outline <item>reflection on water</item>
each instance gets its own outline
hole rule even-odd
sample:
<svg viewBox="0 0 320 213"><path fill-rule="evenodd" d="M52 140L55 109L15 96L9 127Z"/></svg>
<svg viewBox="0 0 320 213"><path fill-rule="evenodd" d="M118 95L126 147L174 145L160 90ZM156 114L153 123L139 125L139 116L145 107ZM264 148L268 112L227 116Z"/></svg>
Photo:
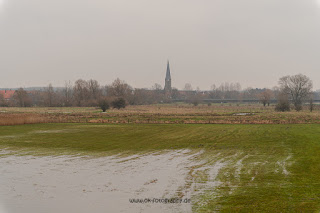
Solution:
<svg viewBox="0 0 320 213"><path fill-rule="evenodd" d="M0 158L0 200L4 206L0 206L0 213L6 213L6 209L9 213L62 212L75 212L79 213L84 212L157 212L191 212L191 204L129 204L129 198L173 198L180 187L184 186L188 172L188 167L192 165L192 161L193 155L188 154L189 150L178 150L156 155L152 154L140 156L136 155L125 158L109 157L90 159L64 156L60 157L44 157L18 156L8 155ZM191 198L190 192L185 192L185 198Z"/></svg>

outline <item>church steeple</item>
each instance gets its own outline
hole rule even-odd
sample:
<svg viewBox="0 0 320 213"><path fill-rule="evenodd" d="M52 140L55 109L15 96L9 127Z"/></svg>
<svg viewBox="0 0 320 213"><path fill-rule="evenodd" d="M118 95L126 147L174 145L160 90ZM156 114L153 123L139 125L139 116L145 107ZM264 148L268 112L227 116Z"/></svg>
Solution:
<svg viewBox="0 0 320 213"><path fill-rule="evenodd" d="M166 78L166 80L171 80L170 66L169 61L168 59L167 65Z"/></svg>
<svg viewBox="0 0 320 213"><path fill-rule="evenodd" d="M171 90L172 92L171 83L171 77L170 68L169 59L167 63L167 68L165 81L165 85L164 90L167 96L170 97L171 97Z"/></svg>

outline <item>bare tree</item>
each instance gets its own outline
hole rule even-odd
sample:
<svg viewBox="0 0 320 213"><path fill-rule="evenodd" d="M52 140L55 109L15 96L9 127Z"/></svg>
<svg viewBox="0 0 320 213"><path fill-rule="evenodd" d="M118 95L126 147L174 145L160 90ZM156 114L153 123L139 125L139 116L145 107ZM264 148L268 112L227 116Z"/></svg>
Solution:
<svg viewBox="0 0 320 213"><path fill-rule="evenodd" d="M198 106L201 101L201 98L199 94L198 93L194 94L191 98L190 101L194 106Z"/></svg>
<svg viewBox="0 0 320 213"><path fill-rule="evenodd" d="M139 105L148 104L150 100L149 92L153 92L151 91L149 91L145 89L135 89L134 92L133 97L130 104L135 105Z"/></svg>
<svg viewBox="0 0 320 213"><path fill-rule="evenodd" d="M88 84L88 89L89 95L88 100L89 98L87 105L90 106L97 106L99 105L99 101L102 96L102 90L98 81L92 79L87 82Z"/></svg>
<svg viewBox="0 0 320 213"><path fill-rule="evenodd" d="M173 100L174 99L178 99L179 97L179 92L177 88L172 88L171 95Z"/></svg>
<svg viewBox="0 0 320 213"><path fill-rule="evenodd" d="M269 89L264 90L266 91L261 92L258 96L261 103L265 106L268 104L268 106L270 105L270 101L272 96L272 91Z"/></svg>
<svg viewBox="0 0 320 213"><path fill-rule="evenodd" d="M193 89L192 85L190 83L186 83L184 87L184 90L187 91L192 91Z"/></svg>
<svg viewBox="0 0 320 213"><path fill-rule="evenodd" d="M52 84L50 83L46 89L45 87L45 93L44 91L45 99L45 105L49 107L52 107L53 105L54 98L55 94Z"/></svg>
<svg viewBox="0 0 320 213"><path fill-rule="evenodd" d="M73 96L77 106L83 106L86 101L87 100L88 100L89 93L88 88L88 83L84 80L80 79L76 81L74 86L73 89Z"/></svg>
<svg viewBox="0 0 320 213"><path fill-rule="evenodd" d="M107 86L107 95L110 96L120 97L124 98L128 100L131 95L132 95L132 91L133 91L132 87L128 85L125 81L123 81L118 78L109 86Z"/></svg>
<svg viewBox="0 0 320 213"><path fill-rule="evenodd" d="M156 83L152 88L152 92L151 97L152 103L158 103L162 102L165 98L165 95L163 89L161 85ZM173 91L172 92L173 94Z"/></svg>
<svg viewBox="0 0 320 213"><path fill-rule="evenodd" d="M70 82L65 82L65 86L63 90L62 89L63 97L63 105L66 106L71 106L72 104L72 91L73 91L71 82L69 81Z"/></svg>
<svg viewBox="0 0 320 213"><path fill-rule="evenodd" d="M136 88L133 93L129 101L129 104L134 105L152 104L153 103L159 102L159 95L157 91L155 90L142 89L138 89ZM161 91L162 93L162 90Z"/></svg>
<svg viewBox="0 0 320 213"><path fill-rule="evenodd" d="M156 83L152 86L152 90L158 91L162 91L163 89L161 85L157 83Z"/></svg>
<svg viewBox="0 0 320 213"><path fill-rule="evenodd" d="M88 87L91 99L96 99L94 100L98 99L101 94L101 91L100 86L97 80L94 80L92 79L88 81Z"/></svg>
<svg viewBox="0 0 320 213"><path fill-rule="evenodd" d="M238 82L234 84L234 90L237 91L241 91L241 87L242 88L240 83Z"/></svg>
<svg viewBox="0 0 320 213"><path fill-rule="evenodd" d="M302 104L304 100L308 97L312 90L313 86L312 82L307 76L300 74L296 74L298 75L290 76L285 76L281 78L280 77L279 84L282 90L283 91L289 95L294 105L296 111L298 111L302 110Z"/></svg>
<svg viewBox="0 0 320 213"><path fill-rule="evenodd" d="M28 96L27 92L22 88L19 89L15 91L17 92L15 92L13 97L16 102L17 102L18 106L22 107L26 107L31 105L31 101L29 97Z"/></svg>

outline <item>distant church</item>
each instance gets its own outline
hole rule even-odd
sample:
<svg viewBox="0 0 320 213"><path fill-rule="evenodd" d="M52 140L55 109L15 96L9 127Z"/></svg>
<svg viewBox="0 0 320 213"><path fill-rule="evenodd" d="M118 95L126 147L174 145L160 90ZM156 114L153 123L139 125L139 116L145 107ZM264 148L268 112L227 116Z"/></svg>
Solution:
<svg viewBox="0 0 320 213"><path fill-rule="evenodd" d="M167 63L166 77L165 80L165 85L164 89L165 95L169 98L171 98L172 87L171 84L171 76L170 69L169 60Z"/></svg>

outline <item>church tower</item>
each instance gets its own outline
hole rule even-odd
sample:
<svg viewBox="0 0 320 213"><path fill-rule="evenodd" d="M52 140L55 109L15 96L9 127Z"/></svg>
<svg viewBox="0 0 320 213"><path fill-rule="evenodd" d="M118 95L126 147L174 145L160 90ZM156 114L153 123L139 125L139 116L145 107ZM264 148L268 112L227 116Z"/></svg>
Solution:
<svg viewBox="0 0 320 213"><path fill-rule="evenodd" d="M170 69L169 60L167 63L167 68L165 81L165 85L164 90L166 95L171 96L172 87L171 86L171 76Z"/></svg>

